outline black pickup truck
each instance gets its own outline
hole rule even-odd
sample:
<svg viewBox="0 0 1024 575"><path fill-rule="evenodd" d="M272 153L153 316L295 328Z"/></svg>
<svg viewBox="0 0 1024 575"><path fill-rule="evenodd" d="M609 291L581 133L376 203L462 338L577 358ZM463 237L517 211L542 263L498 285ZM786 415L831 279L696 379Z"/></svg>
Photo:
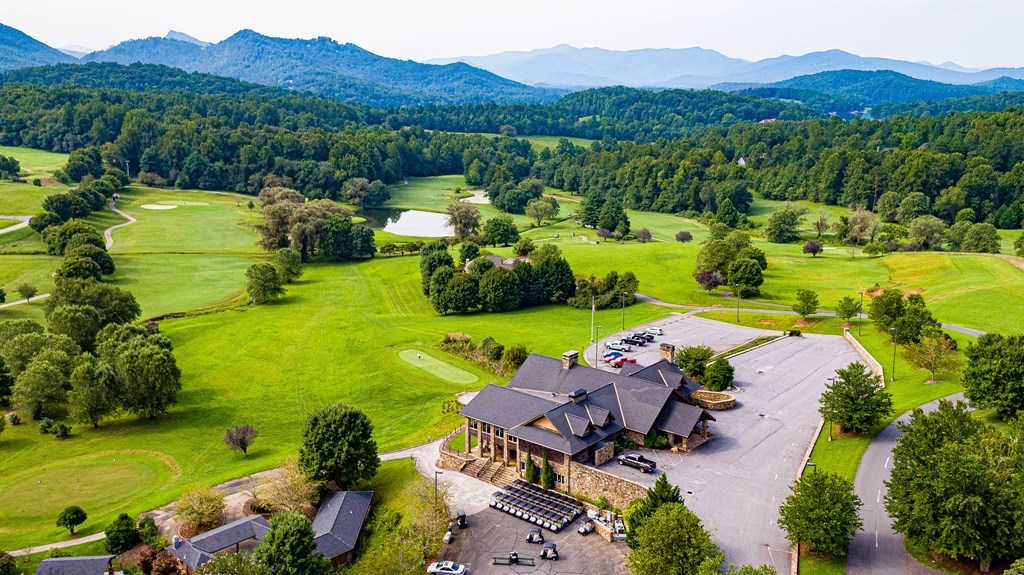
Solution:
<svg viewBox="0 0 1024 575"><path fill-rule="evenodd" d="M620 465L625 465L633 467L646 473L652 473L656 467L656 462L650 460L639 454L627 454L618 456L617 460Z"/></svg>

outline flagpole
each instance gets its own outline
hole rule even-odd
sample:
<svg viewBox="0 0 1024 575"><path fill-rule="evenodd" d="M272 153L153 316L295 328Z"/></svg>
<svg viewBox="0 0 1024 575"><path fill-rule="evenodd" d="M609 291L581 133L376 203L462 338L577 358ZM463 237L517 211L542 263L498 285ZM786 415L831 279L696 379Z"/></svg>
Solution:
<svg viewBox="0 0 1024 575"><path fill-rule="evenodd" d="M592 315L591 330L590 334L591 336L591 340L596 346L596 342L594 342L594 329L595 323L596 303L595 296L592 296ZM595 363L594 367L596 368L597 366Z"/></svg>

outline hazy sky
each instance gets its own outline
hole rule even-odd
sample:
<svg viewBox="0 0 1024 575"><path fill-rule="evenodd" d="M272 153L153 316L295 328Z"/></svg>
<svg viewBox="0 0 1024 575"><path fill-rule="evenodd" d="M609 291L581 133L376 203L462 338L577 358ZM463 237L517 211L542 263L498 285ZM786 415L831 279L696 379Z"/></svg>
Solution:
<svg viewBox="0 0 1024 575"><path fill-rule="evenodd" d="M1024 3L1020 0L595 0L360 0L272 0L159 0L48 0L38 9L8 10L0 20L56 47L75 44L101 49L126 39L165 34L171 28L208 41L218 41L245 27L271 36L296 37L328 36L342 42L351 42L384 56L421 60L433 57L486 54L508 50L525 50L562 44L613 49L702 46L731 56L751 59L837 48L864 55L941 63L950 60L969 67L1024 66L1024 43L1019 39L1024 26Z"/></svg>

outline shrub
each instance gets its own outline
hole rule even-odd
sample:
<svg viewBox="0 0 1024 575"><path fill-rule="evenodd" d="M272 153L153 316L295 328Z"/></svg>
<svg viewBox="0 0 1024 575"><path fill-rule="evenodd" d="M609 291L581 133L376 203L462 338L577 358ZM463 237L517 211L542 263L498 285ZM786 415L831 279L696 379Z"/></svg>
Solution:
<svg viewBox="0 0 1024 575"><path fill-rule="evenodd" d="M690 231L683 231L677 232L675 236L675 241L683 243L687 243L693 240L693 237Z"/></svg>
<svg viewBox="0 0 1024 575"><path fill-rule="evenodd" d="M68 551L62 548L55 548L47 551L44 555L44 559L50 559L70 557L72 555Z"/></svg>
<svg viewBox="0 0 1024 575"><path fill-rule="evenodd" d="M618 452L630 450L634 450L638 448L637 444L631 440L622 438L620 437L613 440L615 451Z"/></svg>
<svg viewBox="0 0 1024 575"><path fill-rule="evenodd" d="M163 547L164 538L160 536L154 519L150 516L144 515L138 520L137 529L140 537L143 542L149 545L159 548Z"/></svg>
<svg viewBox="0 0 1024 575"><path fill-rule="evenodd" d="M16 559L4 551L0 551L0 575L16 575L21 572L18 568Z"/></svg>
<svg viewBox="0 0 1024 575"><path fill-rule="evenodd" d="M224 492L207 487L196 487L183 494L176 504L177 518L182 522L190 523L198 527L212 527L220 523L224 505Z"/></svg>
<svg viewBox="0 0 1024 575"><path fill-rule="evenodd" d="M695 275L695 279L702 288L709 292L720 286L724 283L722 276L718 271L706 270L700 272Z"/></svg>
<svg viewBox="0 0 1024 575"><path fill-rule="evenodd" d="M789 336L791 336L798 337L802 335L801 331L797 329L793 329L789 331Z"/></svg>
<svg viewBox="0 0 1024 575"><path fill-rule="evenodd" d="M8 415L7 420L11 426L16 426L22 423L22 420L17 412L13 412Z"/></svg>
<svg viewBox="0 0 1024 575"><path fill-rule="evenodd" d="M502 357L502 368L508 373L515 371L525 362L529 354L527 348L521 344L515 344L505 348Z"/></svg>
<svg viewBox="0 0 1024 575"><path fill-rule="evenodd" d="M72 428L68 425L59 421L58 423L54 423L49 432L52 436L59 440L63 440L70 436Z"/></svg>
<svg viewBox="0 0 1024 575"><path fill-rule="evenodd" d="M490 361L500 361L502 357L505 347L501 344L497 342L491 337L487 337L482 342L480 346L480 350Z"/></svg>
<svg viewBox="0 0 1024 575"><path fill-rule="evenodd" d="M668 444L667 438L660 435L652 428L644 438L644 447L651 449L664 449Z"/></svg>
<svg viewBox="0 0 1024 575"><path fill-rule="evenodd" d="M721 391L733 385L734 379L734 369L724 357L720 357L707 368L705 376L702 381L707 389L713 391Z"/></svg>
<svg viewBox="0 0 1024 575"><path fill-rule="evenodd" d="M140 540L140 535L135 521L127 513L122 513L105 529L105 545L107 552L115 555L120 554L134 547Z"/></svg>
<svg viewBox="0 0 1024 575"><path fill-rule="evenodd" d="M39 430L41 434L50 434L55 424L53 420L49 418L44 418L38 423Z"/></svg>
<svg viewBox="0 0 1024 575"><path fill-rule="evenodd" d="M676 364L685 373L691 377L700 377L704 375L707 364L714 355L714 351L710 346L703 345L701 346L689 346L677 351L675 359Z"/></svg>

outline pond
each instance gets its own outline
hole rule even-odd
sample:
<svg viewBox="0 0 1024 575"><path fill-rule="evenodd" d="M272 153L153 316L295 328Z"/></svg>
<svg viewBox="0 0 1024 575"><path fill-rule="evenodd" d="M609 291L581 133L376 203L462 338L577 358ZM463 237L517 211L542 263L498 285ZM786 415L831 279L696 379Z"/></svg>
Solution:
<svg viewBox="0 0 1024 575"><path fill-rule="evenodd" d="M454 229L446 223L447 218L446 214L416 210L411 210L380 208L364 209L359 214L367 219L366 223L373 228L398 235L421 237L442 237L454 235Z"/></svg>

